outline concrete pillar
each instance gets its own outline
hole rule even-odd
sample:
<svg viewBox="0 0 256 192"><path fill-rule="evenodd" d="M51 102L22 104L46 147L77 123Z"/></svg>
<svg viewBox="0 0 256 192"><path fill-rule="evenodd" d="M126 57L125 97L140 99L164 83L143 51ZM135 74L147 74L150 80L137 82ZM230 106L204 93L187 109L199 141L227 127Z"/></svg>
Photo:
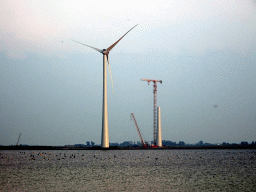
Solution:
<svg viewBox="0 0 256 192"><path fill-rule="evenodd" d="M156 108L158 109L158 114L157 117L158 117L157 121L158 119L157 124L157 145L158 147L162 147L162 138L161 123L161 111L160 107Z"/></svg>

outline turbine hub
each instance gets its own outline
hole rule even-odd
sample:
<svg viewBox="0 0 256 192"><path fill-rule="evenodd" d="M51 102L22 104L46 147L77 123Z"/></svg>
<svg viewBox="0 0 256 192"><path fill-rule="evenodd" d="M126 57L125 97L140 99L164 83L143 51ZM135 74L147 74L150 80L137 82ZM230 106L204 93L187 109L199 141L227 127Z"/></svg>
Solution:
<svg viewBox="0 0 256 192"><path fill-rule="evenodd" d="M105 49L104 48L102 53L105 55L108 55L109 51L108 53L108 50Z"/></svg>

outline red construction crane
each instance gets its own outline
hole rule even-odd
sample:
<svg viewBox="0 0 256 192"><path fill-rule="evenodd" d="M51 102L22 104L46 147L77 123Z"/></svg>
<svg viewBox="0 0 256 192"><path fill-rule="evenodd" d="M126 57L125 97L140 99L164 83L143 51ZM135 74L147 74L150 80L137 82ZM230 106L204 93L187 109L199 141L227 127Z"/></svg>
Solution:
<svg viewBox="0 0 256 192"><path fill-rule="evenodd" d="M156 145L157 133L157 82L160 82L162 85L162 80L146 79L140 79L143 81L147 81L149 86L151 80L154 84L153 85L153 139L154 145Z"/></svg>
<svg viewBox="0 0 256 192"><path fill-rule="evenodd" d="M133 120L137 129L140 139L142 143L143 147L147 147L147 145L144 141L139 129L137 122L133 113L131 113L131 117Z"/></svg>

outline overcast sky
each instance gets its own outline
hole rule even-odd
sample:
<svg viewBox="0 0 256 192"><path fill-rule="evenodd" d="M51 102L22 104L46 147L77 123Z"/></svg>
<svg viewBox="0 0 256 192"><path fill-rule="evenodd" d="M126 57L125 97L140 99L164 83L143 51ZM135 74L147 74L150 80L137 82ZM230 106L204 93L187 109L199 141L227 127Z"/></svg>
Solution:
<svg viewBox="0 0 256 192"><path fill-rule="evenodd" d="M256 102L255 98L256 90L256 7L254 1L238 0L214 1L210 0L120 1L73 1L57 0L53 1L1 0L0 6L0 145L15 145L21 132L20 144L39 145L51 145L84 144L88 141L93 141L100 145L102 124L102 103L103 55L94 50L71 41L70 38L100 49L107 48L135 25L139 24L112 49L109 56L114 84L114 94L111 88L110 76L108 76L108 94L110 142L139 141L138 134L129 114L134 113L145 140L149 141L153 140L153 83L149 85L140 78L146 78L162 80L164 84L158 84L157 102L162 111L162 140L181 141L188 143L196 143L201 140L212 143L239 143L243 141L256 141Z"/></svg>

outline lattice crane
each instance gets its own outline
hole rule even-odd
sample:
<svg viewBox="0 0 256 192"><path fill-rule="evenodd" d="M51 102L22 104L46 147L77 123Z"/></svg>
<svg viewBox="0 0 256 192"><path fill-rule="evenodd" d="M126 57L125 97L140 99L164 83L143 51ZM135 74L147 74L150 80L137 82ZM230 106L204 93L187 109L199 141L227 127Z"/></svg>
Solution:
<svg viewBox="0 0 256 192"><path fill-rule="evenodd" d="M149 86L150 82L151 82L155 83L153 85L153 139L154 145L156 145L157 133L157 84L159 81L162 85L162 80L146 79L140 79L143 81L147 81Z"/></svg>
<svg viewBox="0 0 256 192"><path fill-rule="evenodd" d="M137 122L133 113L131 113L131 117L133 120L139 135L141 141L143 145L143 147L147 147L147 143L145 143L139 129Z"/></svg>
<svg viewBox="0 0 256 192"><path fill-rule="evenodd" d="M21 134L20 132L18 139L18 140L16 144L17 147L21 136Z"/></svg>

